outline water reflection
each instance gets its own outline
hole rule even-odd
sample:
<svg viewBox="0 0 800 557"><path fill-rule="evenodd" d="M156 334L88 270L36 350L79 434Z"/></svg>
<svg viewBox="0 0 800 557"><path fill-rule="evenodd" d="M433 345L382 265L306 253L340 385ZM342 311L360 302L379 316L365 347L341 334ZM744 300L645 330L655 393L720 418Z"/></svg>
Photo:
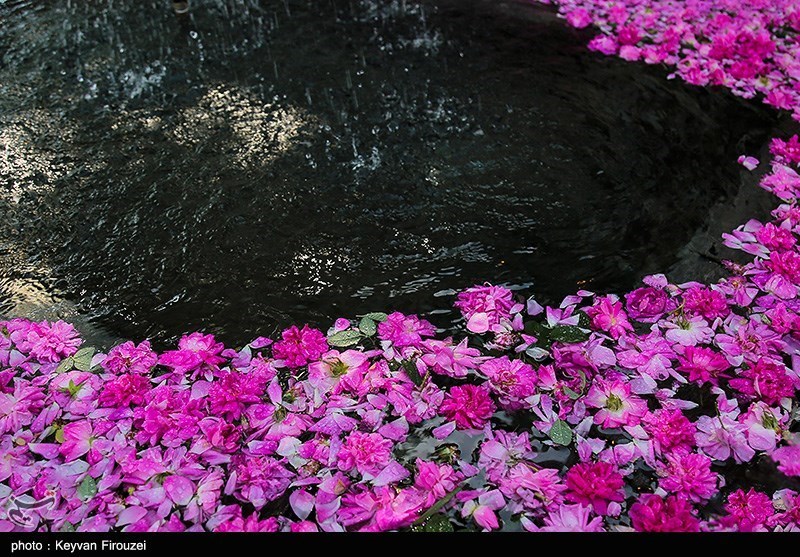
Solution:
<svg viewBox="0 0 800 557"><path fill-rule="evenodd" d="M199 327L238 343L291 322L328 322L336 316L390 308L426 313L444 327L452 320L450 292L482 280L504 282L552 300L581 287L608 290L623 290L644 272L664 269L705 218L709 207L738 188L737 154L762 143L772 122L762 110L735 99L668 82L659 70L602 58L585 51L585 37L555 21L544 8L525 8L525 17L506 15L493 3L480 0L334 0L322 4L296 0L195 0L182 25L164 2L6 2L0 6L0 203L4 224L0 229L0 310L12 314L63 302L121 337L166 339Z"/></svg>

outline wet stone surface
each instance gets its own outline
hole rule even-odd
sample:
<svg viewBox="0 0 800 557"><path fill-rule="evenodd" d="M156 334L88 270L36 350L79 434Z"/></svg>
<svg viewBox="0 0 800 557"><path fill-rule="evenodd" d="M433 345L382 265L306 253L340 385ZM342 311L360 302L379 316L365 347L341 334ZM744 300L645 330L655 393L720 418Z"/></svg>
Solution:
<svg viewBox="0 0 800 557"><path fill-rule="evenodd" d="M666 270L718 202L736 194L740 181L739 154L760 149L775 121L769 112L727 95L667 81L663 70L606 58L586 51L587 35L567 28L543 8L525 7L523 17L481 0L227 1L193 1L190 18L180 20L160 2L73 2L5 2L0 12L0 313L20 314L63 303L112 336L169 340L186 331L201 329L238 344L292 322L328 325L333 318L374 310L421 312L443 327L455 319L448 292L485 280L512 285L552 302L580 288L618 292L630 287L643 273Z"/></svg>

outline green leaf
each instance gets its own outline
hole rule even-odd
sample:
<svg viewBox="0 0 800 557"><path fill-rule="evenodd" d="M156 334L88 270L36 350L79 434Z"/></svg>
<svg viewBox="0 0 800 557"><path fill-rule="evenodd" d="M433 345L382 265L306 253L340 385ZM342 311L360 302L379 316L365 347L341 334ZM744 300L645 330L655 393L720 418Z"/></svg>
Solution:
<svg viewBox="0 0 800 557"><path fill-rule="evenodd" d="M568 446L572 441L573 434L571 428L565 421L558 419L554 423L549 432L549 437L557 444Z"/></svg>
<svg viewBox="0 0 800 557"><path fill-rule="evenodd" d="M63 427L58 427L55 432L55 438L56 442L61 443L63 443L65 439Z"/></svg>
<svg viewBox="0 0 800 557"><path fill-rule="evenodd" d="M440 510L459 492L466 486L462 484L440 499L417 519L414 523L414 525L421 525Z"/></svg>
<svg viewBox="0 0 800 557"><path fill-rule="evenodd" d="M84 347L77 351L72 357L74 367L81 371L89 371L91 367L91 361L95 351L95 347Z"/></svg>
<svg viewBox="0 0 800 557"><path fill-rule="evenodd" d="M570 399L575 400L576 400L582 396L581 394L575 391L566 385L564 388L563 386L563 391Z"/></svg>
<svg viewBox="0 0 800 557"><path fill-rule="evenodd" d="M72 523L68 522L65 522L62 526L60 530L60 532L75 532L75 527Z"/></svg>
<svg viewBox="0 0 800 557"><path fill-rule="evenodd" d="M402 362L402 366L410 380L418 387L422 385L423 379L421 375L420 377L419 371L414 360L406 360Z"/></svg>
<svg viewBox="0 0 800 557"><path fill-rule="evenodd" d="M55 370L55 373L62 373L73 369L74 365L74 361L72 357L68 357L61 361Z"/></svg>
<svg viewBox="0 0 800 557"><path fill-rule="evenodd" d="M578 370L580 377L581 383L579 391L577 392L569 387L566 386L562 389L564 393L573 400L578 399L586 393L587 379L586 374L582 370Z"/></svg>
<svg viewBox="0 0 800 557"><path fill-rule="evenodd" d="M537 337L537 339L547 335L545 327L540 323L536 321L529 321L524 324L524 333Z"/></svg>
<svg viewBox="0 0 800 557"><path fill-rule="evenodd" d="M579 375L580 373L581 381L580 393L584 393L586 392L587 380L586 374L582 370L578 370Z"/></svg>
<svg viewBox="0 0 800 557"><path fill-rule="evenodd" d="M590 336L579 327L575 326L568 326L562 325L551 328L549 332L549 337L554 341L568 343L576 343L584 341L588 339Z"/></svg>
<svg viewBox="0 0 800 557"><path fill-rule="evenodd" d="M368 317L363 317L359 324L359 328L362 333L367 337L371 336L375 334L377 330L376 326L376 322L372 319Z"/></svg>
<svg viewBox="0 0 800 557"><path fill-rule="evenodd" d="M388 316L386 313L380 312L371 312L361 316L360 317L372 319L374 321L378 322L382 322L386 320Z"/></svg>
<svg viewBox="0 0 800 557"><path fill-rule="evenodd" d="M71 397L74 397L81 389L81 385L76 385L72 379L70 379L67 389Z"/></svg>
<svg viewBox="0 0 800 557"><path fill-rule="evenodd" d="M453 526L448 517L442 514L436 514L428 519L424 524L421 524L412 526L412 531L417 532L453 532L454 530Z"/></svg>
<svg viewBox="0 0 800 557"><path fill-rule="evenodd" d="M350 329L337 332L327 337L328 345L336 347L344 347L351 346L359 342L363 335L358 331Z"/></svg>
<svg viewBox="0 0 800 557"><path fill-rule="evenodd" d="M90 499L96 495L98 490L96 482L92 477L87 475L81 483L77 489L77 493L80 498L85 501Z"/></svg>
<svg viewBox="0 0 800 557"><path fill-rule="evenodd" d="M591 326L591 320L589 316L583 311L578 312L579 319L578 326L582 328L589 329Z"/></svg>

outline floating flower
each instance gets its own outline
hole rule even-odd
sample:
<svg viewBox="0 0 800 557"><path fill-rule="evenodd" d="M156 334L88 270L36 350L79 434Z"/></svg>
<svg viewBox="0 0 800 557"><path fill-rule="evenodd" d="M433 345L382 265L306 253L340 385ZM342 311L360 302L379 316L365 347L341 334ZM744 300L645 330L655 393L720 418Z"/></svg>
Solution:
<svg viewBox="0 0 800 557"><path fill-rule="evenodd" d="M489 420L495 409L487 388L482 386L468 385L452 387L448 392L439 410L447 419L455 421L459 429L481 429Z"/></svg>
<svg viewBox="0 0 800 557"><path fill-rule="evenodd" d="M391 458L392 442L379 434L354 432L347 437L338 453L338 468L345 472L355 470L362 475L375 476L379 473L388 465Z"/></svg>
<svg viewBox="0 0 800 557"><path fill-rule="evenodd" d="M594 512L600 515L605 515L609 513L609 503L615 502L620 503L625 499L623 478L615 466L607 462L586 462L577 464L570 468L565 479L567 489L565 499L591 507Z"/></svg>
<svg viewBox="0 0 800 557"><path fill-rule="evenodd" d="M116 375L120 375L125 373L142 374L149 374L158 362L158 357L147 340L137 345L130 341L128 341L112 348L109 352L108 356L102 361L101 366L108 372Z"/></svg>
<svg viewBox="0 0 800 557"><path fill-rule="evenodd" d="M629 512L634 530L642 532L695 532L699 530L699 522L694 513L694 509L686 500L676 496L671 496L663 498L653 494L642 494L631 507Z"/></svg>
<svg viewBox="0 0 800 557"><path fill-rule="evenodd" d="M659 481L659 486L666 491L685 498L694 503L702 503L711 498L717 491L717 475L711 471L711 459L701 454L678 451L665 455L665 465L659 469L659 473L662 477Z"/></svg>
<svg viewBox="0 0 800 557"><path fill-rule="evenodd" d="M764 530L767 522L775 513L771 499L765 494L752 489L746 491L738 489L729 495L724 508L729 514L721 519L722 524L734 527L739 531L746 532Z"/></svg>
<svg viewBox="0 0 800 557"><path fill-rule="evenodd" d="M525 528L533 531L552 532L601 532L605 531L603 524L602 516L592 516L591 508L580 504L570 505L565 504L559 507L557 511L550 512L544 520L544 526L540 528Z"/></svg>
<svg viewBox="0 0 800 557"><path fill-rule="evenodd" d="M531 366L519 360L511 360L506 356L499 358L490 359L481 364L480 370L488 378L490 387L498 396L500 402L503 407L510 410L518 410L524 407L524 399L534 394L538 380L537 375Z"/></svg>
<svg viewBox="0 0 800 557"><path fill-rule="evenodd" d="M631 393L631 388L630 384L621 380L611 381L596 378L584 399L587 406L599 409L594 417L595 423L607 428L634 425L638 424L647 411L647 405L645 401Z"/></svg>
<svg viewBox="0 0 800 557"><path fill-rule="evenodd" d="M383 340L388 342L394 347L400 349L408 347L419 348L424 337L433 337L435 333L435 329L432 324L425 320L412 315L405 315L399 312L395 312L388 315L387 319L378 325L378 336Z"/></svg>
<svg viewBox="0 0 800 557"><path fill-rule="evenodd" d="M304 325L302 329L292 326L281 333L282 340L274 343L272 347L273 353L276 358L284 361L289 368L299 368L317 359L328 350L327 340L323 333L317 329Z"/></svg>
<svg viewBox="0 0 800 557"><path fill-rule="evenodd" d="M662 408L646 415L643 420L644 428L654 441L657 454L668 453L680 449L690 450L695 444L696 426L688 420L680 409L666 409Z"/></svg>
<svg viewBox="0 0 800 557"><path fill-rule="evenodd" d="M504 319L510 319L511 310L515 305L512 292L505 287L488 285L482 286L476 286L460 292L454 305L459 309L468 323L466 328L475 333L483 333L489 330L493 325L497 325Z"/></svg>

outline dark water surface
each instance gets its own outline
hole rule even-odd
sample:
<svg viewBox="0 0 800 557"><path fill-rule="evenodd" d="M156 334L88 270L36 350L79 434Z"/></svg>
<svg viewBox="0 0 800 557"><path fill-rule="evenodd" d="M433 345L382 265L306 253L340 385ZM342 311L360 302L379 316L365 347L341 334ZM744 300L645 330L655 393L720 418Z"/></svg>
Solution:
<svg viewBox="0 0 800 557"><path fill-rule="evenodd" d="M543 8L524 8L525 17L506 14L498 3L475 0L276 0L192 0L191 20L179 23L166 1L0 1L0 313L17 314L54 303L66 303L115 336L166 340L187 330L204 329L237 343L291 322L328 323L337 316L384 309L431 313L440 325L452 320L450 291L485 280L516 285L551 301L580 288L621 291L646 272L666 269L718 200L735 192L739 182L738 154L761 147L773 122L766 112L742 101L664 80L665 71L602 57L585 51L587 35L567 28Z"/></svg>

